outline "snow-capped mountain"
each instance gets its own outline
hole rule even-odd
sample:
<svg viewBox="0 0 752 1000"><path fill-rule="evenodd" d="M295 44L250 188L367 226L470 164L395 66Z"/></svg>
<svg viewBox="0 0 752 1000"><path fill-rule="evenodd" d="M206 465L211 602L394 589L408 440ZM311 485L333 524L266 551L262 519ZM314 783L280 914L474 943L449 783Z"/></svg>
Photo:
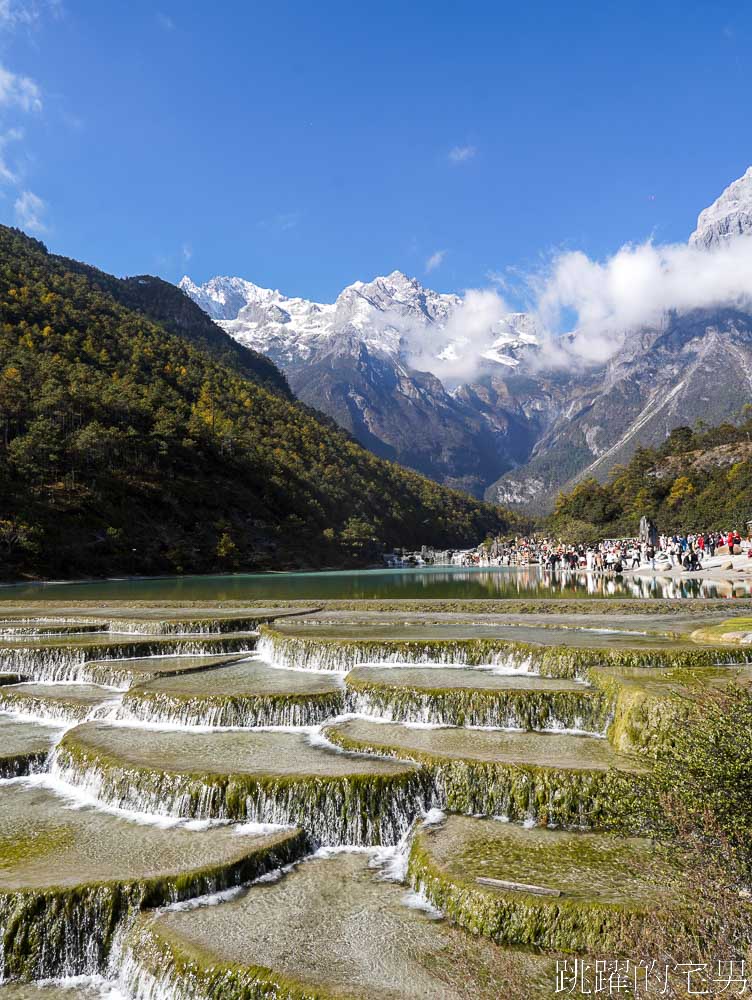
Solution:
<svg viewBox="0 0 752 1000"><path fill-rule="evenodd" d="M278 291L264 288L239 277L214 277L201 286L196 285L186 275L179 286L235 339L247 346L257 344L256 348L283 366L289 366L308 361L317 348L331 337L334 326L335 305L315 303L301 298L287 297Z"/></svg>
<svg viewBox="0 0 752 1000"><path fill-rule="evenodd" d="M332 304L287 296L236 277L215 277L201 286L184 277L180 287L240 343L267 355L283 369L294 392L305 402L325 412L370 449L443 482L507 504L546 510L559 490L586 474L603 479L615 463L625 461L638 446L659 444L673 427L700 419L710 424L731 418L752 395L752 317L734 308L668 315L655 327L630 331L622 350L599 368L544 372L527 361L537 356L538 333L532 315L473 312L471 298L439 293L397 271L346 287ZM707 250L752 233L752 167L701 214L689 244Z"/></svg>
<svg viewBox="0 0 752 1000"><path fill-rule="evenodd" d="M736 180L726 188L715 202L701 212L698 218L697 227L690 237L689 241L691 245L708 248L721 244L739 236L745 236L752 233L752 165L743 176Z"/></svg>
<svg viewBox="0 0 752 1000"><path fill-rule="evenodd" d="M603 367L571 377L558 386L548 421L524 466L506 473L485 492L488 500L546 511L562 488L568 489L586 475L603 481L615 464L624 464L639 446L659 446L673 428L683 425L693 426L699 419L709 426L735 419L744 403L752 397L752 317L737 310L727 309L673 315L665 326L642 331L644 347L641 352L622 352Z"/></svg>
<svg viewBox="0 0 752 1000"><path fill-rule="evenodd" d="M471 369L488 371L489 378L515 370L521 353L536 344L535 324L525 314L491 315L486 328L474 321L470 337L463 321L464 301L460 296L436 292L396 270L388 275L347 286L333 303L321 303L282 294L237 277L216 277L199 286L185 276L179 286L238 342L268 356L283 369L293 390L303 401L327 413L373 451L447 483L480 494L488 483L525 458L529 448L528 417L519 409L513 393L505 392L506 405L498 405L491 419L425 368L451 370L461 361Z"/></svg>
<svg viewBox="0 0 752 1000"><path fill-rule="evenodd" d="M734 419L752 395L752 315L732 307L669 314L655 327L630 331L623 348L602 367L576 375L561 385L549 413L550 419L523 467L508 472L486 490L487 497L496 501L541 509L549 509L558 491L589 475L604 480L614 465L627 461L638 446L659 445L673 428L702 420L707 426ZM714 203L701 212L688 242L699 250L711 252L717 247L752 235L752 166L742 177L730 184Z"/></svg>
<svg viewBox="0 0 752 1000"><path fill-rule="evenodd" d="M289 372L332 350L337 341L357 341L373 352L409 364L417 350L429 360L453 362L470 352L492 364L516 367L515 351L537 342L533 322L526 314L513 314L490 321L485 335L471 341L464 335L461 322L451 322L462 314L463 301L460 296L435 292L399 271L366 282L358 281L346 287L333 303L321 303L288 296L238 277L216 277L198 286L186 275L179 286L236 340L267 355Z"/></svg>

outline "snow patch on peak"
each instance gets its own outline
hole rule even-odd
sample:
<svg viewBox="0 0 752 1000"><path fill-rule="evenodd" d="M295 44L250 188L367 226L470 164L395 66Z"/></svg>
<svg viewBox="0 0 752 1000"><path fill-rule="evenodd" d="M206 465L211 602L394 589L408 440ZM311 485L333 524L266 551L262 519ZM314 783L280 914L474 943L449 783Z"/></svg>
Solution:
<svg viewBox="0 0 752 1000"><path fill-rule="evenodd" d="M738 237L752 234L752 166L746 170L743 176L734 181L726 188L715 202L701 212L698 218L697 227L688 240L690 245L702 248L711 248Z"/></svg>
<svg viewBox="0 0 752 1000"><path fill-rule="evenodd" d="M242 308L251 303L270 301L279 296L278 292L258 286L242 278L223 276L216 276L202 285L196 285L186 274L178 286L209 314L215 320L228 320L235 319Z"/></svg>
<svg viewBox="0 0 752 1000"><path fill-rule="evenodd" d="M522 312L500 316L497 299L493 310L479 313L467 307L468 297L437 292L422 285L419 280L396 270L367 282L357 281L344 288L333 304L318 303L262 288L244 279L218 276L199 286L186 276L179 286L237 341L269 356L289 374L328 355L359 355L362 349L395 363L430 371L452 382L454 368L464 376L477 367L517 365L514 351L538 342L533 319Z"/></svg>

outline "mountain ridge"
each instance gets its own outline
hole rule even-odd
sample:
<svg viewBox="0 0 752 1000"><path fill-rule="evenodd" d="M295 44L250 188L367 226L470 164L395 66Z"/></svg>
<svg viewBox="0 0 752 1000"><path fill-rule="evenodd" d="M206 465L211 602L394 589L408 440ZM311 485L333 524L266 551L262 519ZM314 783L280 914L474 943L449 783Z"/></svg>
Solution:
<svg viewBox="0 0 752 1000"><path fill-rule="evenodd" d="M222 328L239 342L267 354L284 370L294 392L309 404L326 413L377 454L394 459L437 480L491 500L539 512L550 509L557 491L590 474L605 478L613 462L622 461L640 444L658 444L673 427L702 415L710 422L726 421L750 391L752 318L746 313L721 309L667 315L656 325L628 331L623 346L604 365L547 371L535 318L522 312L493 317L486 330L463 342L461 324L455 321L466 303L460 296L436 292L397 271L346 287L333 303L314 303L233 278L214 278L199 287L186 276L180 286L200 304L215 313ZM688 246L706 253L752 233L752 166L699 215ZM703 365L710 372L714 353L732 360L735 370L706 390L703 384ZM471 376L450 383L442 374L442 363L472 366Z"/></svg>
<svg viewBox="0 0 752 1000"><path fill-rule="evenodd" d="M460 393L453 392L435 375L412 366L408 354L409 339L436 340L432 351L437 364L463 349L447 325L463 302L459 296L434 292L400 271L365 282L355 282L344 289L333 303L318 303L262 288L242 278L216 277L199 286L184 276L179 287L218 320L219 326L239 342L264 353L283 369L294 393L306 403L332 417L374 453L396 461L449 486L481 496L488 482L526 457L527 420L510 394L508 407L500 407L490 420ZM536 341L527 316L515 312L487 334L485 349L476 352L487 369L514 370L518 365L517 353Z"/></svg>
<svg viewBox="0 0 752 1000"><path fill-rule="evenodd" d="M210 354L207 349L150 318L148 311L172 313L158 283L133 286L88 266L49 253L42 243L12 228L0 229L0 580L21 575L56 577L202 572L369 564L385 547L433 544L450 547L475 544L489 533L506 530L513 521L507 513L372 456L329 419L318 417L283 391ZM124 305L117 296L137 295L140 308Z"/></svg>

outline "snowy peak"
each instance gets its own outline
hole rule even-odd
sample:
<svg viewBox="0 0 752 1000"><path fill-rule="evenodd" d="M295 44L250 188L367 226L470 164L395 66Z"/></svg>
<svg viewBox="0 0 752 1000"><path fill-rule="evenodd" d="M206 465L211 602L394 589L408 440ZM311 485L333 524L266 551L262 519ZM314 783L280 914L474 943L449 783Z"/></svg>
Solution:
<svg viewBox="0 0 752 1000"><path fill-rule="evenodd" d="M527 313L512 313L499 322L494 329L495 338L490 346L480 354L486 360L510 367L516 367L518 363L517 359L512 352L528 346L533 346L539 344L541 333L537 326L535 317Z"/></svg>
<svg viewBox="0 0 752 1000"><path fill-rule="evenodd" d="M415 329L443 328L461 300L457 296L441 294L426 288L415 278L411 278L399 271L393 271L390 275L377 277L369 282L358 281L345 288L336 299L334 321L336 327L357 332L369 349L397 357L402 353L406 341Z"/></svg>
<svg viewBox="0 0 752 1000"><path fill-rule="evenodd" d="M196 285L186 274L179 283L179 287L215 320L228 320L235 319L242 308L251 303L271 302L277 297L281 297L278 292L260 287L245 279L234 277L214 277L202 285Z"/></svg>
<svg viewBox="0 0 752 1000"><path fill-rule="evenodd" d="M462 297L440 293L423 286L418 280L397 270L367 282L357 281L346 287L332 304L318 303L266 289L242 278L216 277L199 286L186 276L179 286L236 340L269 356L288 372L334 351L343 356L349 351L357 353L362 345L372 353L411 366L432 368L432 361L440 361L450 368L456 360L476 360L513 367L518 363L509 350L537 342L528 316L514 313L500 322L489 323L488 329L471 343L461 332Z"/></svg>
<svg viewBox="0 0 752 1000"><path fill-rule="evenodd" d="M338 298L338 304L349 304L360 298L375 309L384 312L394 311L402 315L410 315L428 322L445 322L451 312L461 301L458 296L441 294L426 288L415 278L411 278L396 269L390 275L378 277L367 283L358 281L344 289Z"/></svg>
<svg viewBox="0 0 752 1000"><path fill-rule="evenodd" d="M689 244L701 248L710 248L721 245L729 240L752 233L752 167L749 167L743 176L732 182L712 205L702 211L698 218L697 227L690 237Z"/></svg>

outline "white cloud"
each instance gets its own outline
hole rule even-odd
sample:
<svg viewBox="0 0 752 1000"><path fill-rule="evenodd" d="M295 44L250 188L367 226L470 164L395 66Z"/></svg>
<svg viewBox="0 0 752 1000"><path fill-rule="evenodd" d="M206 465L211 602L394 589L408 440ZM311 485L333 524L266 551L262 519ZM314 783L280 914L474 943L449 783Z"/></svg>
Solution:
<svg viewBox="0 0 752 1000"><path fill-rule="evenodd" d="M471 379L477 374L482 363L482 354L490 348L501 332L504 319L512 310L495 289L470 289L465 292L460 304L451 314L445 326L440 330L424 324L405 324L401 330L407 361L416 370L430 371L451 386Z"/></svg>
<svg viewBox="0 0 752 1000"><path fill-rule="evenodd" d="M40 112L42 108L41 92L37 84L30 78L14 73L0 65L0 106L17 107L26 112Z"/></svg>
<svg viewBox="0 0 752 1000"><path fill-rule="evenodd" d="M183 260L187 262L191 260L193 253L192 246L188 243L184 243L181 248L181 255Z"/></svg>
<svg viewBox="0 0 752 1000"><path fill-rule="evenodd" d="M425 263L425 270L427 274L437 269L442 263L447 253L447 250L438 250L429 256Z"/></svg>
<svg viewBox="0 0 752 1000"><path fill-rule="evenodd" d="M658 245L648 242L638 245L626 245L604 262L593 261L581 252L568 252L556 256L547 271L529 279L533 300L533 309L547 334L546 360L558 363L598 364L606 361L623 345L626 339L643 328L661 324L669 312L728 307L752 308L752 237L742 237L710 250L684 244ZM561 340L559 335L570 331L570 336Z"/></svg>
<svg viewBox="0 0 752 1000"><path fill-rule="evenodd" d="M5 27L14 26L18 24L28 24L33 22L37 16L37 5L29 3L22 3L17 0L0 0L0 25Z"/></svg>
<svg viewBox="0 0 752 1000"><path fill-rule="evenodd" d="M29 232L43 233L47 230L43 218L46 208L44 201L31 191L26 190L20 193L15 202L14 207L16 220L20 228Z"/></svg>
<svg viewBox="0 0 752 1000"><path fill-rule="evenodd" d="M0 135L0 184L14 184L17 180L17 175L14 169L11 168L7 161L5 150L10 143L17 142L23 138L23 131L17 128L12 128Z"/></svg>
<svg viewBox="0 0 752 1000"><path fill-rule="evenodd" d="M158 11L156 16L159 23L164 30L169 31L175 30L176 24L172 17L160 11Z"/></svg>
<svg viewBox="0 0 752 1000"><path fill-rule="evenodd" d="M487 360L503 354L510 340L535 334L542 350L528 355L529 362L541 368L583 368L605 363L631 339L647 328L663 328L670 314L733 307L752 312L752 234L711 249L681 244L657 245L649 241L639 245L626 245L604 261L591 260L582 252L558 253L542 272L520 276L515 287L502 275L489 276L497 287L467 290L458 306L451 313L444 328L402 316L385 315L384 324L399 332L408 364L418 370L432 372L450 387L476 378ZM500 292L514 289L527 303L528 320L509 317L515 311Z"/></svg>
<svg viewBox="0 0 752 1000"><path fill-rule="evenodd" d="M23 188L23 181L17 170L8 161L6 153L7 146L22 139L24 134L19 127L10 127L14 119L18 119L19 113L28 114L41 113L43 105L40 87L31 77L15 72L0 64L0 110L3 114L3 120L0 124L0 185L11 185L17 189L14 207L16 221L24 229L31 232L46 232L46 227L43 218L47 205L32 191ZM32 30L44 14L61 15L63 10L61 0L0 0L0 34L22 27Z"/></svg>
<svg viewBox="0 0 752 1000"><path fill-rule="evenodd" d="M35 24L45 12L50 11L58 14L61 10L60 0L0 0L0 28L12 28L23 25L29 26Z"/></svg>
<svg viewBox="0 0 752 1000"><path fill-rule="evenodd" d="M448 154L449 161L454 164L458 164L466 162L474 158L477 153L477 147L470 145L456 146L451 149Z"/></svg>

